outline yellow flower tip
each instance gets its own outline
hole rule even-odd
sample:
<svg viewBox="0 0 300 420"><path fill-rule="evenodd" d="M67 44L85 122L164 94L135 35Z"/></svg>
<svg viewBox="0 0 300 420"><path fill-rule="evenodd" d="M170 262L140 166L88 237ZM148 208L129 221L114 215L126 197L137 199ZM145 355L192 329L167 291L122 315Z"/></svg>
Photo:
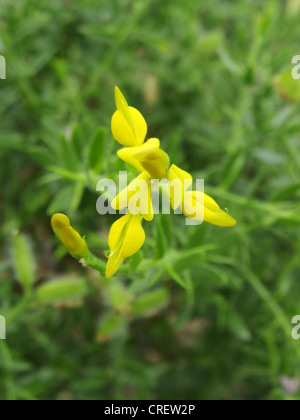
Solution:
<svg viewBox="0 0 300 420"><path fill-rule="evenodd" d="M144 219L145 220L149 222L153 221L154 217L153 208L150 208L148 212L149 213L142 214L142 215Z"/></svg>
<svg viewBox="0 0 300 420"><path fill-rule="evenodd" d="M233 227L237 224L236 220L232 217L226 212L220 209L221 210L217 213L211 214L206 208L204 211L204 221L205 221L216 226L223 227Z"/></svg>
<svg viewBox="0 0 300 420"><path fill-rule="evenodd" d="M106 270L106 277L109 278L110 278L116 273L123 262L124 260L124 258L118 258L110 257L107 263Z"/></svg>
<svg viewBox="0 0 300 420"><path fill-rule="evenodd" d="M160 180L166 178L168 172L170 161L169 156L163 150L155 148L150 148L137 152L133 157L142 164L143 169L149 173L152 179L156 179Z"/></svg>
<svg viewBox="0 0 300 420"><path fill-rule="evenodd" d="M62 241L64 245L70 253L70 254L79 259L87 257L88 253L88 249L85 240L80 236L78 232L73 229L70 223L70 219L66 215L62 214L56 214L52 216L51 223L54 231L58 238Z"/></svg>
<svg viewBox="0 0 300 420"><path fill-rule="evenodd" d="M237 221L233 217L229 215L228 210L225 211L221 209L214 199L208 195L198 191L193 193L193 197L199 202L204 202L204 221L206 221L217 226L224 227L232 227L236 225Z"/></svg>
<svg viewBox="0 0 300 420"><path fill-rule="evenodd" d="M185 171L181 169L177 166L173 164L172 165L170 168L169 175L169 182L172 182L172 180L177 179L179 179L184 185L184 181L188 181L186 183L187 190L192 184L193 179L192 175Z"/></svg>
<svg viewBox="0 0 300 420"><path fill-rule="evenodd" d="M147 131L147 125L145 120L141 113L136 109L129 106L124 96L118 87L115 87L115 93L116 105L117 111L113 115L111 123L111 127L114 138L122 145L130 147L135 146L139 146L143 144L146 137Z"/></svg>
<svg viewBox="0 0 300 420"><path fill-rule="evenodd" d="M51 223L53 230L58 238L61 239L61 233L64 228L70 226L70 220L66 215L57 213L59 214L55 214L52 216Z"/></svg>
<svg viewBox="0 0 300 420"><path fill-rule="evenodd" d="M128 106L128 104L125 98L120 89L116 86L115 89L115 99L116 107L118 111L122 112L122 107L124 106Z"/></svg>
<svg viewBox="0 0 300 420"><path fill-rule="evenodd" d="M61 235L61 239L64 245L71 255L78 259L87 257L88 255L88 249L86 243L86 242L80 235L77 231L70 226L67 226L62 230Z"/></svg>
<svg viewBox="0 0 300 420"><path fill-rule="evenodd" d="M237 222L234 218L229 215L227 211L223 211L215 201L211 197L204 193L200 191L186 191L183 202L183 212L185 216L199 221L204 221L217 226L222 227L230 227L235 226Z"/></svg>
<svg viewBox="0 0 300 420"><path fill-rule="evenodd" d="M224 221L226 221L222 223L225 223L219 226L228 227L233 227L237 225L237 221L231 216L227 213L227 211L224 213L228 216L225 218L224 216Z"/></svg>

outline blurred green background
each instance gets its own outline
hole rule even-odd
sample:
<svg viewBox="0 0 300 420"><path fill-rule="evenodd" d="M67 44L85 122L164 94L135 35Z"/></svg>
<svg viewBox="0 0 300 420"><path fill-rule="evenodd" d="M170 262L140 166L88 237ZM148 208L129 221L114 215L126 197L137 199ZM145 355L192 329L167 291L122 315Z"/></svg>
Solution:
<svg viewBox="0 0 300 420"><path fill-rule="evenodd" d="M7 340L0 340L0 399L299 399L300 342L292 339L292 317L300 312L299 262L300 204L300 120L299 116L300 82L291 78L291 60L299 51L300 25L300 1L228 0L145 0L141 1L117 0L21 0L14 2L2 0L0 16L0 53L7 61L7 80L0 80L0 223L0 314L7 318ZM131 104L141 110L148 123L150 136L158 137L174 163L205 180L207 191L239 221L235 228L225 229L206 224L187 227L180 216L157 216L154 222L145 224L147 240L141 252L126 262L119 275L108 281L96 272L82 267L66 253L51 231L50 218L54 212L65 212L96 254L105 261L108 230L115 216L98 216L96 209L96 182L102 178L112 177L127 167L115 157L118 146L110 134L110 119L114 109L114 85L119 86Z"/></svg>

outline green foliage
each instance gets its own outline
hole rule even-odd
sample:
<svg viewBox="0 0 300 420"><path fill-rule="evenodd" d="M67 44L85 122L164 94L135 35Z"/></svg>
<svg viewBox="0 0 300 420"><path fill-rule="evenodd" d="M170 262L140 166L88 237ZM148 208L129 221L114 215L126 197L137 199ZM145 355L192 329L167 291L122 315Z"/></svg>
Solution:
<svg viewBox="0 0 300 420"><path fill-rule="evenodd" d="M0 312L7 320L7 341L0 341L0 399L7 399L280 399L299 399L300 388L289 393L283 377L300 379L300 346L291 337L291 318L300 312L299 266L300 226L300 155L299 82L291 79L291 58L299 53L299 1L241 0L181 1L77 0L73 2L21 0L1 2L0 54L6 56L8 80L1 80L0 169L1 190L0 231ZM117 145L110 133L110 121L114 108L114 85L119 86L130 103L142 111L149 125L149 134L157 136L174 162L205 181L206 191L237 219L238 225L231 230L206 225L186 227L181 216L158 216L152 224L146 224L147 241L141 252L129 259L113 279L103 278L108 229L116 217L96 214L97 182L104 177L114 179L119 170L132 170L116 158ZM88 265L97 271L80 265L69 256L51 232L50 217L54 212L63 212L70 216L99 260L90 258Z"/></svg>
<svg viewBox="0 0 300 420"><path fill-rule="evenodd" d="M29 293L31 288L35 281L35 266L33 257L30 245L28 239L23 235L17 233L14 237L12 242L13 253L13 257L15 272L17 278L23 287L25 291L25 293Z"/></svg>
<svg viewBox="0 0 300 420"><path fill-rule="evenodd" d="M84 279L82 280L63 279L61 278L56 280L51 281L44 284L39 287L36 292L36 298L40 304L54 304L69 305L80 303L82 298L86 295L86 282Z"/></svg>

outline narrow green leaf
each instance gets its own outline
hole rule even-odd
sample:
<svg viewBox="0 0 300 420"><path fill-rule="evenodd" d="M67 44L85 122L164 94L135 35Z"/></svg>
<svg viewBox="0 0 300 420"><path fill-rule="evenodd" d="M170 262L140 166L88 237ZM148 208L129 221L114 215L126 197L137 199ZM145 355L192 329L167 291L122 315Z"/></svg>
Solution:
<svg viewBox="0 0 300 420"><path fill-rule="evenodd" d="M130 313L131 311L131 305L130 300L131 302L132 298L128 293L124 287L120 284L114 283L108 290L108 294L110 302L114 309L121 313Z"/></svg>
<svg viewBox="0 0 300 420"><path fill-rule="evenodd" d="M12 243L13 257L13 261L15 273L17 278L22 285L25 291L29 292L31 288L35 281L35 264L29 240L25 235L21 234L17 234L13 239Z"/></svg>
<svg viewBox="0 0 300 420"><path fill-rule="evenodd" d="M153 315L168 305L170 299L168 290L165 288L161 288L154 290L144 294L136 298L133 303L133 308L135 316L140 316L147 317Z"/></svg>
<svg viewBox="0 0 300 420"><path fill-rule="evenodd" d="M79 163L74 146L71 141L67 140L65 136L62 133L60 136L61 154L63 166L68 170L76 172L79 167Z"/></svg>
<svg viewBox="0 0 300 420"><path fill-rule="evenodd" d="M89 150L88 159L88 163L89 169L92 169L97 173L101 172L104 160L105 160L106 139L107 131L102 127L100 127L95 134L91 141Z"/></svg>
<svg viewBox="0 0 300 420"><path fill-rule="evenodd" d="M161 258L165 255L167 247L165 236L162 225L161 220L161 218L157 218L156 221L156 241L155 254L156 258Z"/></svg>
<svg viewBox="0 0 300 420"><path fill-rule="evenodd" d="M80 302L85 296L87 292L87 282L83 279L70 279L62 278L60 279L55 279L51 281L40 286L36 291L36 297L38 301L42 304L70 304Z"/></svg>
<svg viewBox="0 0 300 420"><path fill-rule="evenodd" d="M120 314L111 313L101 319L99 327L97 331L96 338L97 342L104 342L108 341L114 337L121 335L126 329L128 322L127 318Z"/></svg>

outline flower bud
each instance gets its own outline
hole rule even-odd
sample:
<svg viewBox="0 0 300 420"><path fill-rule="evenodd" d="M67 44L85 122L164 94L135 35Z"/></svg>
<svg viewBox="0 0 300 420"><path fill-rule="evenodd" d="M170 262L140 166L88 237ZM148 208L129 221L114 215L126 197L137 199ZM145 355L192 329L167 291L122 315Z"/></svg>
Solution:
<svg viewBox="0 0 300 420"><path fill-rule="evenodd" d="M57 236L62 242L70 254L75 258L79 259L87 257L89 252L87 247L86 242L75 229L74 230L70 224L70 221L68 217L62 214L55 214L52 218L51 222L53 230Z"/></svg>
<svg viewBox="0 0 300 420"><path fill-rule="evenodd" d="M70 226L70 221L68 217L66 215L62 214L54 214L51 220L52 227L56 235L60 240L61 238L61 233L64 228Z"/></svg>

